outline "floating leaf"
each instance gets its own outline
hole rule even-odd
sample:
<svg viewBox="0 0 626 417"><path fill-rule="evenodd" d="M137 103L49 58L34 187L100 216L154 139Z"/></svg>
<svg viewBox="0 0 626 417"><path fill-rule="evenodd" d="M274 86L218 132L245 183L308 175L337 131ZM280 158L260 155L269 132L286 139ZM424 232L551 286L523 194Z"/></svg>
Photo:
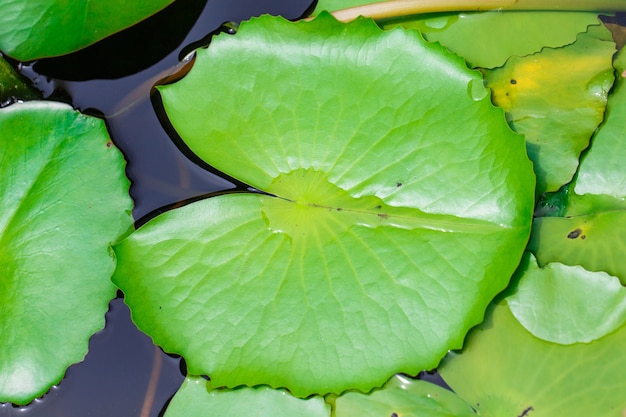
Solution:
<svg viewBox="0 0 626 417"><path fill-rule="evenodd" d="M623 104L626 96L622 77L619 77L615 89L609 99L605 121L600 127L593 139L591 148L583 159L574 184L559 194L565 197L563 207L559 214L564 217L535 218L529 249L535 253L540 265L552 262L559 262L569 265L580 265L591 271L604 271L619 278L622 284L626 285L626 266L623 261L623 255L626 247L626 169L622 163L626 155L624 151L624 132L623 121L626 116L626 108ZM625 63L626 55L621 52L614 63L619 73L626 67ZM571 194L570 188L576 192Z"/></svg>
<svg viewBox="0 0 626 417"><path fill-rule="evenodd" d="M623 259L626 248L626 211L603 211L586 215L582 215L571 217L552 217L538 218L534 220L529 248L536 256L541 266L551 262L559 262L569 265L580 265L590 271L604 271L611 275L618 277L622 283L626 286L626 264Z"/></svg>
<svg viewBox="0 0 626 417"><path fill-rule="evenodd" d="M621 50L614 62L618 75L615 88L612 93L607 107L606 120L599 129L592 141L592 146L581 163L574 190L578 194L605 194L622 200L626 199L626 126L624 122L626 115L626 88L623 83L626 75L626 52Z"/></svg>
<svg viewBox="0 0 626 417"><path fill-rule="evenodd" d="M129 1L124 0L92 1L38 0L0 0L0 50L10 56L21 61L29 61L40 58L61 55L76 51L130 26L161 10L174 0Z"/></svg>
<svg viewBox="0 0 626 417"><path fill-rule="evenodd" d="M586 32L589 25L599 25L598 13L551 11L494 11L475 13L470 12L452 13L428 13L381 20L380 24L387 29L399 26L418 29L428 41L439 42L450 50L465 58L472 67L490 68L501 67L510 56L524 56L536 53L547 47L556 48L573 43L579 33ZM317 15L323 10L334 11L378 2L376 0L318 0L313 15ZM442 7L448 6L442 3Z"/></svg>
<svg viewBox="0 0 626 417"><path fill-rule="evenodd" d="M364 394L356 392L348 392L336 399L334 417L378 417L382 416L409 417L476 417L471 407L451 391L425 381L412 379L402 375L396 375L387 382L384 387L369 394Z"/></svg>
<svg viewBox="0 0 626 417"><path fill-rule="evenodd" d="M267 387L227 389L213 389L210 382L200 377L189 376L172 400L167 409L164 417L197 417L209 415L228 417L232 416L277 417L283 416L314 417L368 417L391 416L416 417L420 416L439 417L471 417L476 415L462 399L450 391L425 381L412 379L402 375L396 375L381 388L367 394L350 391L338 397L330 397L327 404L322 397L314 396L307 399L299 399L283 390L274 390Z"/></svg>
<svg viewBox="0 0 626 417"><path fill-rule="evenodd" d="M522 262L519 273L521 277L514 293L506 299L513 314L523 326L535 336L554 343L567 344L593 341L615 330L626 322L626 290L618 279L603 272L590 272L579 266L569 266L559 263L551 263L539 269L534 257L528 254Z"/></svg>
<svg viewBox="0 0 626 417"><path fill-rule="evenodd" d="M419 29L428 41L439 42L450 50L464 57L472 67L491 68L501 67L512 55L520 57L536 53L545 48L556 48L573 43L579 33L586 31L588 26L599 24L597 13L569 12L571 13L543 11L539 12L511 11L493 11L480 13L458 13L418 16L389 23L385 26L399 25Z"/></svg>
<svg viewBox="0 0 626 417"><path fill-rule="evenodd" d="M199 50L193 70L180 82L160 88L169 119L190 148L211 165L268 194L231 194L197 202L155 218L115 248L120 262L114 280L124 291L136 324L166 350L184 355L191 373L210 375L215 386L266 385L289 388L296 396L356 389L366 392L401 371L411 374L434 367L449 348L460 345L467 330L482 319L485 306L506 285L520 258L529 233L534 179L522 138L510 131L500 110L492 107L478 72L467 70L462 60L438 45L425 43L416 31L381 31L372 21L360 19L344 26L325 13L312 22L292 23L280 18L263 17L242 25L236 36L217 36L207 50ZM224 70L235 62L238 71Z"/></svg>
<svg viewBox="0 0 626 417"><path fill-rule="evenodd" d="M102 120L83 116L66 105L52 102L30 102L26 104L17 103L0 110L0 282L0 401L23 404L44 393L51 385L60 381L67 367L83 358L87 351L89 336L104 326L104 315L116 289L109 279L116 263L109 246L132 226L130 212L132 203L128 194L129 183L124 174L125 163L121 154L111 143Z"/></svg>
<svg viewBox="0 0 626 417"><path fill-rule="evenodd" d="M268 387L244 388L233 390L211 389L211 383L200 377L188 376L168 406L164 417L203 417L207 416L238 417L330 417L330 408L324 401L322 397L315 397L308 399L300 399L294 397L284 390L274 390Z"/></svg>
<svg viewBox="0 0 626 417"><path fill-rule="evenodd" d="M20 74L16 72L6 60L0 55L0 106L9 104L18 100L34 100L40 98L40 94L35 91Z"/></svg>
<svg viewBox="0 0 626 417"><path fill-rule="evenodd" d="M559 49L545 49L540 53L525 57L511 57L504 67L485 72L486 83L492 90L493 102L507 111L507 118L514 130L525 135L530 158L534 163L537 180L537 193L557 190L563 185L570 182L577 168L580 154L588 145L591 136L603 118L608 93L613 83L612 57L615 47L608 30L603 27L592 27L588 33L581 34L574 44Z"/></svg>
<svg viewBox="0 0 626 417"><path fill-rule="evenodd" d="M626 356L623 351L626 341L626 326L621 326L617 331L591 343L582 343L566 346L540 340L526 331L511 313L504 300L491 309L485 322L472 331L468 336L464 350L460 354L454 353L444 360L439 372L456 393L475 408L479 415L486 417L513 416L544 417L564 416L573 417L601 416L606 417L622 417L626 411L626 397L620 393L626 392Z"/></svg>

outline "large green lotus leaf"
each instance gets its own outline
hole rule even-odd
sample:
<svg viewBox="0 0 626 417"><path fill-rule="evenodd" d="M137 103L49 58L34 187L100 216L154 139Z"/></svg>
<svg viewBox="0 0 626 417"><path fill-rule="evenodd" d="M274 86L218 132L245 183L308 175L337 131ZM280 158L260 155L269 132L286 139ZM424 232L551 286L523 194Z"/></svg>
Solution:
<svg viewBox="0 0 626 417"><path fill-rule="evenodd" d="M129 1L123 0L91 1L77 0L0 0L0 50L13 58L23 61L28 61L40 58L61 55L76 51L140 21L157 12L174 1L172 0Z"/></svg>
<svg viewBox="0 0 626 417"><path fill-rule="evenodd" d="M477 72L469 71L461 60L438 45L425 43L416 31L382 31L365 18L343 25L325 13L312 22L293 23L268 16L243 24L236 36L217 36L207 50L199 50L193 69L182 81L160 88L170 120L190 148L213 166L269 194L225 195L192 204L157 217L115 248L120 261L114 280L123 289L137 325L167 350L184 355L191 373L210 375L215 386L267 385L288 388L298 396L357 388L367 392L398 372L414 373L435 367L448 348L460 346L468 328L481 321L488 301L506 285L522 254L529 233L534 179L522 138L510 131L500 110L492 106ZM237 71L224 70L236 62Z"/></svg>
<svg viewBox="0 0 626 417"><path fill-rule="evenodd" d="M535 336L554 343L567 344L593 341L617 329L626 322L626 290L617 278L602 272L590 272L579 266L569 266L559 263L551 263L539 269L535 257L528 254L522 262L518 272L521 277L514 293L506 299L513 314L523 326Z"/></svg>
<svg viewBox="0 0 626 417"><path fill-rule="evenodd" d="M577 194L605 194L622 200L626 199L626 168L623 163L626 159L626 126L624 122L626 115L626 88L624 84L624 78L626 74L626 53L622 49L616 57L614 65L618 73L616 84L608 102L605 122L601 125L592 142L592 146L581 163L574 189Z"/></svg>
<svg viewBox="0 0 626 417"><path fill-rule="evenodd" d="M234 417L330 417L330 408L324 401L323 397L314 397L307 399L296 398L284 390L275 390L267 387L249 388L243 388L232 390L211 389L211 383L203 378L195 376L188 376L168 406L164 417L204 417L209 416Z"/></svg>
<svg viewBox="0 0 626 417"><path fill-rule="evenodd" d="M86 354L90 335L103 327L108 304L116 290L110 279L116 262L109 246L133 225L130 213L132 202L128 194L129 183L124 174L125 163L121 154L111 143L102 120L81 115L66 105L52 102L17 103L0 110L0 333L0 401L23 404L42 394L53 384L59 381L70 364L80 361Z"/></svg>
<svg viewBox="0 0 626 417"><path fill-rule="evenodd" d="M468 404L452 392L429 382L409 378L403 375L396 375L381 388L368 394L353 392L347 392L335 400L334 417L386 417L390 416L401 417L475 417L476 415Z"/></svg>
<svg viewBox="0 0 626 417"><path fill-rule="evenodd" d="M574 44L555 49L544 49L540 53L524 57L511 57L503 68L485 71L486 85L492 89L493 102L507 111L507 119L514 130L525 135L530 158L534 163L537 180L537 193L557 190L571 180L577 168L580 154L588 145L590 137L603 119L607 97L613 81L612 56L616 49L608 30L603 27L590 27L589 32L580 35Z"/></svg>
<svg viewBox="0 0 626 417"><path fill-rule="evenodd" d="M611 275L618 277L622 283L626 286L626 264L624 260L624 254L626 250L626 237L623 232L626 228L626 211L622 210L606 211L570 217L552 217L536 218L533 223L533 229L528 247L536 256L541 266L551 262L559 262L569 265L580 265L590 271L604 271Z"/></svg>
<svg viewBox="0 0 626 417"><path fill-rule="evenodd" d="M486 320L469 334L464 349L461 353L451 353L444 361L438 371L456 393L475 408L480 416L487 417L514 416L545 417L563 416L574 417L600 416L605 417L622 417L626 410L626 396L622 395L626 390L626 356L623 351L626 341L626 326L594 342L562 345L540 340L527 331L511 313L505 301L501 301L489 312Z"/></svg>

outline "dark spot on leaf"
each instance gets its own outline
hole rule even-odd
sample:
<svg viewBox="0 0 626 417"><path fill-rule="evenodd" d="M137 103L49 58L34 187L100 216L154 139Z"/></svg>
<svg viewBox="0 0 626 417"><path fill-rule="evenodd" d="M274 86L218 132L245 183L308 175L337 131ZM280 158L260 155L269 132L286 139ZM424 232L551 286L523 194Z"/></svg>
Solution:
<svg viewBox="0 0 626 417"><path fill-rule="evenodd" d="M570 232L567 236L567 238L571 239L575 239L579 237L581 235L582 231L580 228L576 228L576 229Z"/></svg>
<svg viewBox="0 0 626 417"><path fill-rule="evenodd" d="M379 212L378 217L382 219L387 219L389 217L388 214L384 213L380 213Z"/></svg>
<svg viewBox="0 0 626 417"><path fill-rule="evenodd" d="M535 410L534 409L531 405L530 407L528 407L517 417L523 417L527 416L530 412L531 411Z"/></svg>
<svg viewBox="0 0 626 417"><path fill-rule="evenodd" d="M111 141L107 141L106 143L106 147L109 148L111 148L112 144L112 143Z"/></svg>
<svg viewBox="0 0 626 417"><path fill-rule="evenodd" d="M514 84L513 85L517 84L517 80L513 79L511 79L510 82L510 84Z"/></svg>
<svg viewBox="0 0 626 417"><path fill-rule="evenodd" d="M335 209L338 211L342 211L342 208L339 207Z"/></svg>
<svg viewBox="0 0 626 417"><path fill-rule="evenodd" d="M397 186L398 188L402 186L403 184L401 182L397 182L396 184L396 188Z"/></svg>
<svg viewBox="0 0 626 417"><path fill-rule="evenodd" d="M381 205L378 205L374 208L379 209L383 208L382 207Z"/></svg>
<svg viewBox="0 0 626 417"><path fill-rule="evenodd" d="M583 240L586 239L586 235L581 235L580 238L581 239Z"/></svg>
<svg viewBox="0 0 626 417"><path fill-rule="evenodd" d="M390 417L398 417L398 414L394 412L393 412Z"/></svg>

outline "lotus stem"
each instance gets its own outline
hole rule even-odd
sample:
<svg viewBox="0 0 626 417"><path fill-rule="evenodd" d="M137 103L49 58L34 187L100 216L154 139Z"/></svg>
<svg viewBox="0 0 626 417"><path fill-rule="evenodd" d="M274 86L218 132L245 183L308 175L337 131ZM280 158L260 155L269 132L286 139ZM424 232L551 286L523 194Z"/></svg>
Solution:
<svg viewBox="0 0 626 417"><path fill-rule="evenodd" d="M369 17L377 20L395 18L418 14L442 12L459 12L500 10L553 11L572 11L607 12L626 11L626 1L622 0L388 0L340 10L332 12L333 16L337 19L344 22L352 20L360 16Z"/></svg>

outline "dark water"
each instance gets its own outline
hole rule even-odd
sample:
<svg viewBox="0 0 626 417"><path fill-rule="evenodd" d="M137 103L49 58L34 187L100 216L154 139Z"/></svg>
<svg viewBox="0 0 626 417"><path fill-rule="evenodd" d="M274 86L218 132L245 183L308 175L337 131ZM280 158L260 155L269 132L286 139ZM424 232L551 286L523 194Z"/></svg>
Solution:
<svg viewBox="0 0 626 417"><path fill-rule="evenodd" d="M164 11L134 27L82 51L65 57L43 60L25 68L24 72L34 79L37 86L52 97L71 101L75 107L88 113L105 115L111 136L128 160L127 173L132 182L131 194L135 200L134 218L140 219L152 211L184 200L235 187L233 183L213 174L190 160L174 143L160 124L150 98L151 87L158 81L183 67L180 60L196 46L203 44L225 22L237 22L265 13L284 16L289 19L296 19L306 12L312 0L275 0L271 1L237 0L178 0Z"/></svg>
<svg viewBox="0 0 626 417"><path fill-rule="evenodd" d="M234 188L237 184L212 173L193 161L193 155L187 155L177 147L160 122L150 98L150 91L155 82L180 68L180 61L194 46L202 43L225 22L237 22L265 13L296 19L308 9L312 0L210 0L179 0L162 12L134 27L75 54L23 66L23 73L30 77L47 98L70 102L77 108L88 113L104 115L113 140L125 155L128 162L127 173L132 182L131 194L135 201L134 217L142 223L149 213L153 214L172 204L212 193ZM0 403L0 416L63 417L156 417L162 413L167 402L176 391L184 379L180 360L166 355L134 326L122 299L112 300L105 329L91 338L87 357L84 361L69 368L63 381L41 398L24 407Z"/></svg>
<svg viewBox="0 0 626 417"><path fill-rule="evenodd" d="M147 336L137 330L129 319L129 311L121 298L111 301L110 310L106 315L107 327L91 338L87 358L79 364L71 366L62 382L53 388L43 397L24 407L15 407L9 404L0 405L0 416L45 416L49 417L112 416L135 416L140 417L157 416L166 402L177 390L184 378L180 370L180 360L163 354L161 350L155 347Z"/></svg>

